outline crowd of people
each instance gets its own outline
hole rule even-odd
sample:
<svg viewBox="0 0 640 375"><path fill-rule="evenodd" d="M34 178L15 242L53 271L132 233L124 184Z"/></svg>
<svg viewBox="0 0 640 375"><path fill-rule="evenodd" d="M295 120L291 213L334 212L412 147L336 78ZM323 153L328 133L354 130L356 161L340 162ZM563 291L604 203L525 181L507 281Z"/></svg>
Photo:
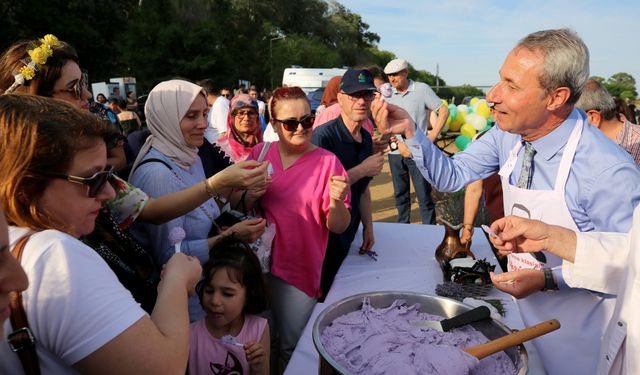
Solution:
<svg viewBox="0 0 640 375"><path fill-rule="evenodd" d="M279 87L263 100L255 87L233 93L206 79L195 83L178 78L157 83L146 98L143 127L136 101L97 94L94 102L74 47L50 34L35 40L16 42L0 56L0 177L0 337L0 373L210 373L266 374L283 372L317 302L323 300L354 241L362 254L375 254L370 183L389 158L399 223L410 222L409 180L413 180L425 225L436 220L430 190L453 191L469 187L465 224L473 220L482 192L482 181L492 177L501 189L501 210L495 210L492 242L508 262L508 272L492 276L495 287L516 297L525 326L556 317L562 324L560 333L533 341L548 373L637 373L640 363L633 354L640 345L640 324L632 316L638 301L638 245L640 186L640 130L597 81L589 81L589 52L579 36L568 29L536 31L522 39L506 57L498 83L487 93L496 125L452 158L434 144L448 118L448 109L428 85L408 79L409 62L396 58L383 67L362 65L330 80L317 113L313 115L307 95L300 87ZM354 238L362 224L362 239Z"/></svg>

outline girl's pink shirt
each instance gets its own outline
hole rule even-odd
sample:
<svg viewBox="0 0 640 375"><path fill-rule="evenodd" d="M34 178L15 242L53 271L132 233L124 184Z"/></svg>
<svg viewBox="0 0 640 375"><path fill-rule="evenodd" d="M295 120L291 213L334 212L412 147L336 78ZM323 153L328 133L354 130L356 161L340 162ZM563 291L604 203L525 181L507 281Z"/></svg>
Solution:
<svg viewBox="0 0 640 375"><path fill-rule="evenodd" d="M206 317L191 324L190 329L190 347L188 369L188 375L220 373L222 374L231 373L236 370L238 374L250 375L250 367L243 347L234 345L223 344L220 339L214 338L207 329L205 321ZM253 315L245 315L245 322L240 332L236 337L237 342L244 344L250 341L254 341L259 342L263 334L267 321L266 319ZM221 371L223 369L228 371Z"/></svg>

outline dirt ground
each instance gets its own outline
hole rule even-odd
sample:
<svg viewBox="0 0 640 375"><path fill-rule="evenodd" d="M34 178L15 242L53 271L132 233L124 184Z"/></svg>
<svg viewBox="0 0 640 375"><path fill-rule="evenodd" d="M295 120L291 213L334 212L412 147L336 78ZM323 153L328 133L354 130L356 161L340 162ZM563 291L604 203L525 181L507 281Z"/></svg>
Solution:
<svg viewBox="0 0 640 375"><path fill-rule="evenodd" d="M397 222L397 211L395 206L393 186L390 173L387 157L385 155L385 162L382 172L371 181L370 186L372 201L372 213L373 221L388 222ZM413 186L411 186L411 223L422 223L419 215L418 206Z"/></svg>

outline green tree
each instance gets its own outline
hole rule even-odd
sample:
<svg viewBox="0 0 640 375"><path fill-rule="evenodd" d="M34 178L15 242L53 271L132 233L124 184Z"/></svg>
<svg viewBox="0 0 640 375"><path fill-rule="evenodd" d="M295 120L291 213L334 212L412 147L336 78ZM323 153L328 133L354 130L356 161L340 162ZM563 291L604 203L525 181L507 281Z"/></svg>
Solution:
<svg viewBox="0 0 640 375"><path fill-rule="evenodd" d="M628 73L621 72L613 75L605 82L605 86L609 92L613 96L619 97L623 97L626 99L634 99L637 97L636 84L635 79Z"/></svg>
<svg viewBox="0 0 640 375"><path fill-rule="evenodd" d="M88 70L92 81L116 76L119 59L116 46L116 37L127 29L131 15L137 7L138 0L118 0L110 1L107 7L103 1L93 0L42 0L20 1L0 0L0 13L2 20L0 34L0 49L4 50L13 43L19 40L39 38L46 34L53 34L62 40L72 45L78 52L82 68Z"/></svg>
<svg viewBox="0 0 640 375"><path fill-rule="evenodd" d="M451 93L451 97L455 97L455 104L461 104L464 97L468 96L477 97L481 97L485 96L484 92L480 89L470 85L466 84L461 86L451 87L450 89Z"/></svg>

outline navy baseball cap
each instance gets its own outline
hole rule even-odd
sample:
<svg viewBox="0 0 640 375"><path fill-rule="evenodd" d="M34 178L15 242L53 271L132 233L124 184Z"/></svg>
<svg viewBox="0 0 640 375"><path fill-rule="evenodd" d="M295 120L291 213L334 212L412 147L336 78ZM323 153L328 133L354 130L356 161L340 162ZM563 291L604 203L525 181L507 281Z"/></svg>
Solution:
<svg viewBox="0 0 640 375"><path fill-rule="evenodd" d="M376 88L373 82L373 78L371 73L367 70L352 70L350 69L345 72L340 83L340 90L347 94L352 94L356 92L363 91L376 91Z"/></svg>

